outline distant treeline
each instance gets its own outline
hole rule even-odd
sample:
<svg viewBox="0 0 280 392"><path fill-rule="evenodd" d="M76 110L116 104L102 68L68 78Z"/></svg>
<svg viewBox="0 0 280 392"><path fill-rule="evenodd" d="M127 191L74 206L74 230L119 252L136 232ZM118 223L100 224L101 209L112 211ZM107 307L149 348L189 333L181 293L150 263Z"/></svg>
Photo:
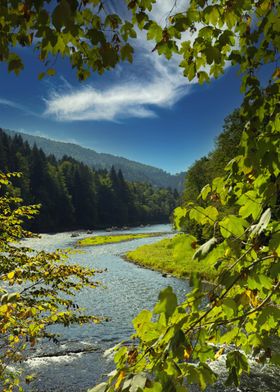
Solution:
<svg viewBox="0 0 280 392"><path fill-rule="evenodd" d="M44 152L35 145L32 147L18 135L12 137L7 135L4 131L0 129L0 170L7 172L22 172L22 176L14 181L19 196L23 198L25 204L41 204L40 214L28 224L30 229L39 232L52 232L65 230L103 228L110 226L129 226L152 223L168 223L171 212L178 202L179 193L175 190L154 187L146 183L128 182L124 180L121 170L116 171L113 166L110 171L104 170L94 170L70 157L65 156L58 161L53 155L46 156Z"/></svg>
<svg viewBox="0 0 280 392"><path fill-rule="evenodd" d="M27 134L21 132L20 136L32 146L36 144L38 148L42 149L46 155L54 155L58 160L62 159L65 155L69 156L78 161L83 163L96 170L100 170L105 169L110 170L113 165L116 170L121 170L126 181L150 183L152 186L176 189L180 192L183 190L183 185L185 173L182 172L174 175L168 173L161 169L124 158L106 153L98 153L92 149L86 148L76 144L57 141L45 138L40 136ZM17 132L5 129L4 131L10 136L14 137Z"/></svg>

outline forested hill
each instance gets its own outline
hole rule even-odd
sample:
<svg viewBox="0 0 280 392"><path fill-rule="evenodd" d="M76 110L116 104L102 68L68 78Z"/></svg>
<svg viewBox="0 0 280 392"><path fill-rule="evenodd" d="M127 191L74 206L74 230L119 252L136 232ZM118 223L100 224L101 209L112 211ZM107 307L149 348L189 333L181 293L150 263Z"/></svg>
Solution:
<svg viewBox="0 0 280 392"><path fill-rule="evenodd" d="M174 175L168 173L161 169L151 166L139 163L125 158L103 153L99 153L91 149L85 148L73 143L68 143L51 140L46 138L22 133L19 133L23 139L29 143L31 147L35 144L44 151L44 153L48 155L52 154L58 159L60 159L66 155L71 157L78 161L96 169L105 169L109 170L113 165L116 170L121 170L125 179L129 181L143 182L147 182L155 186L176 189L181 192L183 188L185 173L181 173ZM4 131L13 137L17 132L5 129Z"/></svg>
<svg viewBox="0 0 280 392"><path fill-rule="evenodd" d="M31 148L27 142L19 135L12 137L0 129L0 171L7 172L21 172L22 176L13 180L16 191L16 196L21 196L26 204L41 204L40 214L29 223L29 228L34 231L41 232L55 232L67 230L105 228L111 226L135 226L140 224L157 223L168 223L171 214L178 201L179 195L177 191L170 188L159 188L147 183L129 182L124 179L121 170L116 170L113 166L109 171L105 169L95 170L84 164L66 156L59 160L53 155L48 156L39 148L35 145Z"/></svg>
<svg viewBox="0 0 280 392"><path fill-rule="evenodd" d="M186 177L184 191L181 200L183 206L187 205L190 202L195 203L205 208L206 203L199 195L204 186L211 183L216 178L226 176L225 168L230 160L241 153L240 140L244 127L244 123L238 109L236 110L224 119L223 132L217 137L214 149L206 156L204 156L198 160L190 167L186 173ZM194 219L187 219L186 217L184 225L184 231L193 233L200 241L204 242L209 234L206 224L203 229ZM226 206L220 204L219 199L216 194L212 194L212 205L219 206L220 211L223 211L224 214L232 214L235 210L229 201Z"/></svg>

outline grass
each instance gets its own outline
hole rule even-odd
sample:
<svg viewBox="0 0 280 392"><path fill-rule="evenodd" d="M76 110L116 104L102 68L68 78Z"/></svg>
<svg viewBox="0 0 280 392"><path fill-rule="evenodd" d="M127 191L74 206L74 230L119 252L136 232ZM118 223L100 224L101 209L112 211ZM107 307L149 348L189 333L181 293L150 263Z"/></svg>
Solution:
<svg viewBox="0 0 280 392"><path fill-rule="evenodd" d="M141 266L180 277L187 277L196 272L205 280L209 281L213 281L217 275L217 271L214 267L214 261L212 264L205 260L200 261L192 260L193 250L186 247L183 251L178 251L179 242L181 242L182 234L179 234L172 238L164 239L158 242L152 244L140 246L135 250L128 252L124 257L125 259Z"/></svg>
<svg viewBox="0 0 280 392"><path fill-rule="evenodd" d="M102 245L111 244L129 241L137 239L140 239L152 237L156 237L161 236L167 234L165 233L157 232L153 232L151 233L123 234L109 235L95 236L82 239L78 241L77 240L77 245L80 246L95 246Z"/></svg>

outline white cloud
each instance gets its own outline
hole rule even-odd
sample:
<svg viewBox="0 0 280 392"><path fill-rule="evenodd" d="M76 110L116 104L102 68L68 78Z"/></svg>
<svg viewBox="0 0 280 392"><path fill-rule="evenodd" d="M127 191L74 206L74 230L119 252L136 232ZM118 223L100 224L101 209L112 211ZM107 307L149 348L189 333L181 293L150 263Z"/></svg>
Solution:
<svg viewBox="0 0 280 392"><path fill-rule="evenodd" d="M48 97L44 99L46 106L44 115L52 117L59 121L107 120L114 121L125 118L136 117L140 118L156 116L155 108L170 108L179 100L190 92L190 84L182 75L178 58L174 58L169 61L156 53L152 53L153 43L147 41L143 32L139 32L137 41L132 44L137 44L134 63L131 67L121 66L115 79L109 87L97 88L90 83L78 88L71 87L64 84L63 88L52 92ZM151 14L159 23L164 24L170 11L176 2L176 11L180 11L183 3L186 8L186 1L161 0Z"/></svg>
<svg viewBox="0 0 280 392"><path fill-rule="evenodd" d="M2 98L0 96L0 105L8 106L9 107L20 110L26 114L34 116L38 116L37 114L30 110L26 107L16 102Z"/></svg>
<svg viewBox="0 0 280 392"><path fill-rule="evenodd" d="M0 105L8 106L14 108L21 109L19 110L24 110L22 106L19 104L12 101L6 99L0 98Z"/></svg>
<svg viewBox="0 0 280 392"><path fill-rule="evenodd" d="M50 115L61 121L96 120L104 120L115 121L122 118L137 117L139 118L155 116L154 107L168 108L172 107L182 96L188 93L189 89L185 81L174 69L171 64L163 65L161 60L154 56L144 59L145 67L145 73L142 75L134 75L126 78L122 76L114 85L103 89L97 89L90 85L77 89L73 89L60 92L53 92L49 98L45 100L46 104L46 108L45 115ZM150 76L145 74L150 68Z"/></svg>

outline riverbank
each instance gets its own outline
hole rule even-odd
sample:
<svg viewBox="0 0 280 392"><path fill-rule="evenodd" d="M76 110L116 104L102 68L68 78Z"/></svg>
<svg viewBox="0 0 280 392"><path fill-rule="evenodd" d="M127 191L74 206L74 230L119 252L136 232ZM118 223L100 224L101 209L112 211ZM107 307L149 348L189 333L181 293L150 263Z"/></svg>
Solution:
<svg viewBox="0 0 280 392"><path fill-rule="evenodd" d="M150 233L136 233L120 234L102 235L98 235L81 239L81 240L77 241L76 245L81 247L88 246L94 246L111 244L125 242L134 240L138 239L142 239L152 237L156 237L165 236L167 232L152 232Z"/></svg>
<svg viewBox="0 0 280 392"><path fill-rule="evenodd" d="M194 252L192 249L188 250L184 249L183 255L178 254L177 244L180 242L180 238L183 234L178 234L174 237L161 240L155 243L141 246L134 250L126 253L123 257L126 261L132 262L140 266L178 277L188 277L193 273L198 273L202 279L211 282L216 278L218 271L214 268L214 264L209 264L209 261L198 261L191 259Z"/></svg>

